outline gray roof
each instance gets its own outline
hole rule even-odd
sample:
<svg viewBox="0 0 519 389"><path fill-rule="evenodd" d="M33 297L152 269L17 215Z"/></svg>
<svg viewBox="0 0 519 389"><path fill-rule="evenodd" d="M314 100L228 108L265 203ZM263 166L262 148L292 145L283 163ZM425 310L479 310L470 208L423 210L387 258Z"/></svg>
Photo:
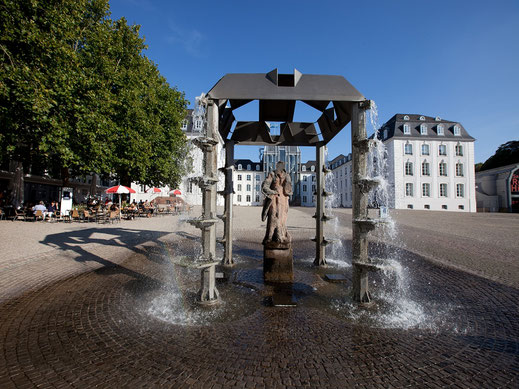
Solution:
<svg viewBox="0 0 519 389"><path fill-rule="evenodd" d="M275 69L268 73L238 74L228 74L221 78L207 94L208 98L216 101L220 110L219 131L224 140L228 139L235 118L233 114L234 110L254 100L259 100L259 121L243 121L237 122L231 137L237 144L289 145L296 146L312 146L321 143L327 143L343 128L350 122L352 113L352 104L366 100L344 77L333 75L305 75L296 70L291 74L281 74ZM296 101L301 101L323 113L313 122L302 122L294 121L294 117ZM283 122L280 126L280 135L271 135L268 122Z"/></svg>
<svg viewBox="0 0 519 389"><path fill-rule="evenodd" d="M423 139L448 140L453 140L476 141L468 133L461 123L453 121L423 115L411 114L396 114L387 122L382 126L379 135L380 140L384 135L384 130L387 130L387 136L383 140L392 139ZM420 128L421 123L427 125L427 135L421 135ZM444 135L437 135L437 127L439 124L443 125L444 131ZM410 125L410 135L404 134L404 124ZM454 135L454 125L460 126L460 136ZM409 120L405 119L408 116ZM420 120L421 117L425 120Z"/></svg>
<svg viewBox="0 0 519 389"><path fill-rule="evenodd" d="M234 165L236 169L240 163L242 165L242 169L243 171L247 171L247 165L251 165L251 170L249 171L262 171L263 167L261 162L253 162L252 160L248 159L234 159ZM257 166L259 166L259 170L257 170Z"/></svg>

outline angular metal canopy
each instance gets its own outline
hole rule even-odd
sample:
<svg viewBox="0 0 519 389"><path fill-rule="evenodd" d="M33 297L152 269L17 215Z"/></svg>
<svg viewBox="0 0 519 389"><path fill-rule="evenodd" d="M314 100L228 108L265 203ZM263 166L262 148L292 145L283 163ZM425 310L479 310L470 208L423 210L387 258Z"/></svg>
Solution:
<svg viewBox="0 0 519 389"><path fill-rule="evenodd" d="M305 75L296 70L291 74L281 74L275 69L266 74L227 74L208 92L207 97L217 102L219 107L219 130L223 139L227 139L235 118L232 111L254 100L259 100L259 120L255 122L238 122L231 138L239 144L250 145L277 145L312 146L320 142L315 123L294 122L295 105L298 100L322 112L321 116L316 119L324 144L328 143L335 135L351 121L351 103L364 101L365 97L342 76L326 75ZM267 122L283 122L280 135L271 135ZM228 101L231 107L226 107Z"/></svg>

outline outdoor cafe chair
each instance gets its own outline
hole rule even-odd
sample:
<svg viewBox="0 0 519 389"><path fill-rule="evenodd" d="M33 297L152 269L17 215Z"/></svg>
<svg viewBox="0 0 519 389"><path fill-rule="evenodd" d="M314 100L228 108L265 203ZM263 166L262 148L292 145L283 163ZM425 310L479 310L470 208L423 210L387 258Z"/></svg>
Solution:
<svg viewBox="0 0 519 389"><path fill-rule="evenodd" d="M71 219L73 220L80 221L80 217L79 213L77 209L73 209L71 212Z"/></svg>
<svg viewBox="0 0 519 389"><path fill-rule="evenodd" d="M24 210L15 210L15 214L13 218L13 221L20 219L24 221L26 220L26 214Z"/></svg>
<svg viewBox="0 0 519 389"><path fill-rule="evenodd" d="M42 211L40 210L36 210L34 214L34 221L37 221L39 218L42 222L44 219L44 215Z"/></svg>
<svg viewBox="0 0 519 389"><path fill-rule="evenodd" d="M0 208L0 220L5 219L5 213L4 213L3 209Z"/></svg>

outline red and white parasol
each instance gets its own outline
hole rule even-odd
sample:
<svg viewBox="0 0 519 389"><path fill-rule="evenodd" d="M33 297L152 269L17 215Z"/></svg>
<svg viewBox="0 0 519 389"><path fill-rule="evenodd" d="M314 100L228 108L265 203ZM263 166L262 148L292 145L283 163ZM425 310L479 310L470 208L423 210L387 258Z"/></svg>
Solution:
<svg viewBox="0 0 519 389"><path fill-rule="evenodd" d="M150 193L160 193L163 191L159 188L153 187L151 188L150 188L145 192Z"/></svg>
<svg viewBox="0 0 519 389"><path fill-rule="evenodd" d="M105 192L109 194L123 194L136 193L136 191L128 187L122 185L119 185L115 186L108 188Z"/></svg>
<svg viewBox="0 0 519 389"><path fill-rule="evenodd" d="M168 193L171 195L171 194L177 196L177 195L179 196L181 195L181 191L177 189L173 190Z"/></svg>

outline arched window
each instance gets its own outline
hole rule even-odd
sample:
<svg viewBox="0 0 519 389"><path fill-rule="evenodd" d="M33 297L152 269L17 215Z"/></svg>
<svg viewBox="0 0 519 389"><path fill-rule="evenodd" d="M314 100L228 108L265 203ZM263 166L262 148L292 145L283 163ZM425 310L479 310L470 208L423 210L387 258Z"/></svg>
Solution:
<svg viewBox="0 0 519 389"><path fill-rule="evenodd" d="M238 170L242 170L242 164L238 164Z"/></svg>
<svg viewBox="0 0 519 389"><path fill-rule="evenodd" d="M405 163L405 175L412 176L413 174L413 163L409 161L408 161L406 162Z"/></svg>
<svg viewBox="0 0 519 389"><path fill-rule="evenodd" d="M260 169L260 165L258 164L256 164L256 171L259 171Z"/></svg>
<svg viewBox="0 0 519 389"><path fill-rule="evenodd" d="M306 167L304 164L302 167L302 171L305 172L306 172Z"/></svg>
<svg viewBox="0 0 519 389"><path fill-rule="evenodd" d="M454 134L455 136L459 136L461 135L461 131L459 126L457 125L455 125L454 128Z"/></svg>
<svg viewBox="0 0 519 389"><path fill-rule="evenodd" d="M420 116L419 120L421 121L425 121L425 117L424 116Z"/></svg>
<svg viewBox="0 0 519 389"><path fill-rule="evenodd" d="M405 115L403 119L407 121L409 120L409 116L407 115Z"/></svg>
<svg viewBox="0 0 519 389"><path fill-rule="evenodd" d="M447 163L442 160L439 164L439 175L442 176L447 176Z"/></svg>
<svg viewBox="0 0 519 389"><path fill-rule="evenodd" d="M249 163L247 166L247 170L251 171L249 170L251 170L251 166Z"/></svg>
<svg viewBox="0 0 519 389"><path fill-rule="evenodd" d="M444 134L444 129L443 125L437 125L437 135L443 136Z"/></svg>
<svg viewBox="0 0 519 389"><path fill-rule="evenodd" d="M464 172L463 163L459 162L457 163L456 164L456 176L461 177L465 176L464 175Z"/></svg>
<svg viewBox="0 0 519 389"><path fill-rule="evenodd" d="M430 165L427 161L423 161L422 164L422 175L425 176L429 176L430 174Z"/></svg>
<svg viewBox="0 0 519 389"><path fill-rule="evenodd" d="M404 147L404 153L407 155L411 155L413 154L412 149L412 144L410 143L406 143Z"/></svg>
<svg viewBox="0 0 519 389"><path fill-rule="evenodd" d="M438 115L435 119L435 121L441 121L441 119Z"/></svg>
<svg viewBox="0 0 519 389"><path fill-rule="evenodd" d="M411 133L410 128L411 127L407 124L404 124L403 126L403 130L404 134L409 135Z"/></svg>
<svg viewBox="0 0 519 389"><path fill-rule="evenodd" d="M427 135L427 126L425 124L421 124L420 127L420 131L421 135Z"/></svg>
<svg viewBox="0 0 519 389"><path fill-rule="evenodd" d="M315 166L312 165L310 169L312 172L315 171Z"/></svg>

